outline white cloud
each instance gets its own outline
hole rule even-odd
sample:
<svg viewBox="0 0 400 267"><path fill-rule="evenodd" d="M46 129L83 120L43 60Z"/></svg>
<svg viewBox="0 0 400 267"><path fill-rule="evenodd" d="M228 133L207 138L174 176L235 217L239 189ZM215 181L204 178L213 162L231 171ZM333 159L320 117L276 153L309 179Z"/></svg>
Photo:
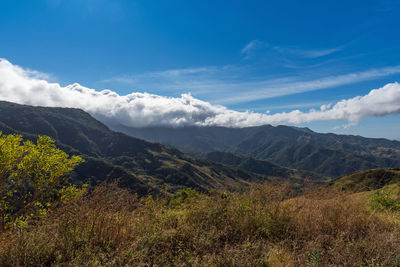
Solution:
<svg viewBox="0 0 400 267"><path fill-rule="evenodd" d="M359 96L346 100L342 100L333 105L322 105L319 110L311 110L308 112L303 112L296 110L286 113L279 113L269 116L269 120L274 122L295 124L306 123L319 120L346 120L351 124L356 124L365 117L376 117L400 113L400 84L396 82L397 83L390 83L381 88L372 90L367 95Z"/></svg>
<svg viewBox="0 0 400 267"><path fill-rule="evenodd" d="M347 120L350 124L354 124L366 117L381 116L400 113L400 84L396 83L388 84L379 89L373 90L368 94L341 101L332 106L324 105L318 110L311 110L307 112L296 110L290 112L271 114L235 111L219 105L214 105L195 98L188 94L184 94L178 98L166 97L145 93L134 93L123 96L109 90L98 91L75 84L63 87L56 83L50 83L32 76L31 71L27 71L20 67L13 65L6 60L0 60L0 100L10 101L22 104L81 108L107 124L122 124L127 126L138 127L162 125L167 126L197 125L201 126L214 125L233 127L242 127L266 124L295 124L306 123L317 120Z"/></svg>

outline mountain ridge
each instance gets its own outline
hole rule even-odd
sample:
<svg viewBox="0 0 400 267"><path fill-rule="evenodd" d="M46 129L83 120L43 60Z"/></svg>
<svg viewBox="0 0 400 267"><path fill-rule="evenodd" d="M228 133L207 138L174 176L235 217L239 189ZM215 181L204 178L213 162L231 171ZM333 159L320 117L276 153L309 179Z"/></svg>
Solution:
<svg viewBox="0 0 400 267"><path fill-rule="evenodd" d="M285 167L311 171L327 176L336 177L359 170L383 167L400 167L400 142L381 138L368 138L351 135L338 135L330 133L322 134L314 132L307 128L301 128L289 126L278 126L264 125L255 127L239 128L230 128L214 126L200 127L190 126L178 128L155 127L141 128L132 128L124 126L111 126L124 133L147 140L161 143L178 148L187 153L193 155L215 151L227 152L252 157L258 160L266 160Z"/></svg>
<svg viewBox="0 0 400 267"><path fill-rule="evenodd" d="M37 107L6 102L0 102L0 130L5 134L17 133L23 135L25 139L36 140L37 135L47 135L56 140L56 144L69 154L81 155L85 158L86 162L77 167L72 177L75 182L89 182L94 185L104 181L119 179L120 183L131 187L140 194L145 194L150 191L156 192L166 186L171 187L175 191L181 188L190 187L203 191L218 188L239 188L244 187L253 182L269 180L280 177L253 173L237 168L233 168L225 165L204 160L191 158L174 148L169 148L157 143L152 143L129 136L123 133L111 131L108 127L85 112L79 109L61 108Z"/></svg>

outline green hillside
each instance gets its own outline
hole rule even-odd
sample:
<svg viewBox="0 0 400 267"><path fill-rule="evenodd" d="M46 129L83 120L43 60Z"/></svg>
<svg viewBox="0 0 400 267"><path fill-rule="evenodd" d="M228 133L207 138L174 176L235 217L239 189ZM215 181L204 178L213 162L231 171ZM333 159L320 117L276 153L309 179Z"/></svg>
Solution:
<svg viewBox="0 0 400 267"><path fill-rule="evenodd" d="M241 156L231 153L225 152L216 151L207 153L201 156L201 157L209 161L223 164L229 166L245 170L254 173L273 177L275 176L278 181L284 177L286 181L293 183L302 183L305 181L314 182L318 181L323 182L325 179L318 175L312 172L292 169L282 167L268 161L258 160L251 157Z"/></svg>
<svg viewBox="0 0 400 267"><path fill-rule="evenodd" d="M156 143L150 143L118 132L114 132L82 110L66 108L53 108L35 107L4 102L0 102L0 129L5 134L15 133L22 134L26 139L36 140L36 135L47 135L56 140L58 146L68 153L84 156L86 162L77 167L71 176L73 183L79 183L88 182L93 185L97 184L103 181L120 180L120 184L130 187L142 195L148 192L156 192L160 189L166 187L173 191L181 188L190 187L202 191L218 188L224 188L239 189L246 186L251 182L267 180L271 178L276 178L280 174L257 174L237 168L233 168L203 160L190 158L179 151Z"/></svg>
<svg viewBox="0 0 400 267"><path fill-rule="evenodd" d="M336 188L340 190L349 190L353 192L360 192L374 190L383 188L386 186L391 185L396 183L400 183L400 169L396 168L387 169L379 168L380 169L375 169L360 171L347 175L338 178L330 182L329 186Z"/></svg>
<svg viewBox="0 0 400 267"><path fill-rule="evenodd" d="M336 177L361 170L385 167L400 167L400 142L374 138L366 138L359 136L324 134L317 133L305 128L301 128L285 126L276 126L265 125L257 127L237 128L213 127L151 128L130 128L119 126L113 127L128 134L147 140L159 142L181 149L187 153L194 155L204 152L211 152L216 150L249 156L259 160L267 160L279 165L291 168L316 172L321 175Z"/></svg>

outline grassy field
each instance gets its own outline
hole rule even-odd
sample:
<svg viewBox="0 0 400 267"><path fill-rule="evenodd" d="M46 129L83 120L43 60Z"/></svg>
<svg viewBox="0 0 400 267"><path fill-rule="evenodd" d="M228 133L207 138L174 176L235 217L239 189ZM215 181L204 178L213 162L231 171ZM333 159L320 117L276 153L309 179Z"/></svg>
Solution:
<svg viewBox="0 0 400 267"><path fill-rule="evenodd" d="M337 266L400 266L400 214L398 210L389 208L382 204L378 194L372 191L359 193L338 192L326 187L296 196L288 186L267 184L255 186L243 193L212 192L206 195L188 189L171 196L155 199L151 197L140 198L113 184L98 186L94 191L76 202L59 205L46 214L32 219L25 228L15 228L2 233L0 240L0 266L130 266ZM391 198L394 206L399 204L396 196L387 194L382 198ZM389 190L398 192L398 187L392 185Z"/></svg>

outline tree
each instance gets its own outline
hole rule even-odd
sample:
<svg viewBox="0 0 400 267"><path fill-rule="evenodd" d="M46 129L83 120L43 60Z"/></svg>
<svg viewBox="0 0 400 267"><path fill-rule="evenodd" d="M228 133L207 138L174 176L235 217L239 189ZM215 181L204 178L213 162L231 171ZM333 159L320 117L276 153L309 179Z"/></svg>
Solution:
<svg viewBox="0 0 400 267"><path fill-rule="evenodd" d="M46 136L39 136L37 140L36 144L30 141L23 141L22 136L18 135L3 135L0 131L0 233L10 225L23 225L28 218L47 211L52 202L61 198L61 193L66 191L62 187L65 181L65 174L73 170L79 164L84 161L81 157L77 156L70 157L64 152L57 148L51 138Z"/></svg>

